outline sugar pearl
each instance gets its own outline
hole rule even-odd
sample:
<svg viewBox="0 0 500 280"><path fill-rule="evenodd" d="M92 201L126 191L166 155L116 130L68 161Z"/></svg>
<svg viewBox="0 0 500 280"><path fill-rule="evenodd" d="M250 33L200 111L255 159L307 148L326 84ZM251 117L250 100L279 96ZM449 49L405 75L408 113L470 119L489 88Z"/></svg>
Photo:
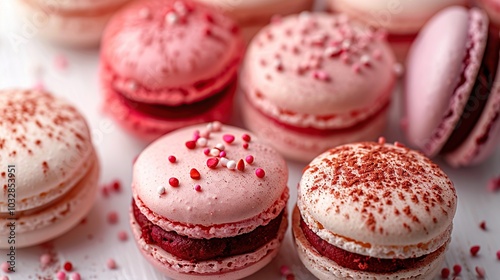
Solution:
<svg viewBox="0 0 500 280"><path fill-rule="evenodd" d="M215 148L214 148L210 150L210 155L216 157L220 155L220 150Z"/></svg>
<svg viewBox="0 0 500 280"><path fill-rule="evenodd" d="M236 162L233 160L229 160L227 163L227 168L231 170L234 170L236 167Z"/></svg>
<svg viewBox="0 0 500 280"><path fill-rule="evenodd" d="M207 140L207 139L203 137L199 137L201 138L198 138L197 143L198 146L204 147L206 146L208 141Z"/></svg>
<svg viewBox="0 0 500 280"><path fill-rule="evenodd" d="M224 151L225 149L225 148L224 144L220 143L217 143L219 144L216 144L215 148L221 151Z"/></svg>

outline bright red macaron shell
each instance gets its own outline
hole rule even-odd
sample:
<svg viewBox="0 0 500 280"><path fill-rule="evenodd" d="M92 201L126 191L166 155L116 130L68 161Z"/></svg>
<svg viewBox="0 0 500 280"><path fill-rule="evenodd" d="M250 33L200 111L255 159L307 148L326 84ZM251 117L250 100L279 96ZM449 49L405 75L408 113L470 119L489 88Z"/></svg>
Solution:
<svg viewBox="0 0 500 280"><path fill-rule="evenodd" d="M405 85L407 121L408 126L406 130L409 141L429 156L443 155L449 164L456 167L477 164L485 160L495 149L500 139L500 89L498 81L499 52L500 46L499 30L489 24L487 14L476 8L468 10L462 7L450 7L437 14L424 28L411 49L407 63L407 71Z"/></svg>

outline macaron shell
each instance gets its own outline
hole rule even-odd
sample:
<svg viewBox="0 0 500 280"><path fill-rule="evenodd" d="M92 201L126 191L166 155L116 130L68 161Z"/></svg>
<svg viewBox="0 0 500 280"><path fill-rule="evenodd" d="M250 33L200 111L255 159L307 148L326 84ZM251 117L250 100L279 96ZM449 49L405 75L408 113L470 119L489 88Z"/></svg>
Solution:
<svg viewBox="0 0 500 280"><path fill-rule="evenodd" d="M359 26L349 26L349 18L322 13L304 14L289 16L266 27L255 37L249 47L240 76L240 86L250 99L265 99L274 104L279 104L280 109L294 113L319 115L346 114L356 110L361 113L374 104L389 100L386 89L396 80L393 69L395 59L388 45L380 38ZM344 63L340 57L342 44L356 54L349 54ZM349 41L340 31L352 33L353 38ZM368 61L369 66L362 63L362 57ZM355 65L360 67L359 73L354 72ZM339 25L339 29L331 28Z"/></svg>
<svg viewBox="0 0 500 280"><path fill-rule="evenodd" d="M433 18L429 22L420 33L413 45L408 56L405 84L406 107L408 126L406 131L408 140L414 145L423 150L427 155L432 156L436 155L446 142L458 122L469 97L479 69L486 44L488 23L486 15L478 9L468 10L462 7L452 7L444 10ZM468 65L463 65L464 57L468 57Z"/></svg>
<svg viewBox="0 0 500 280"><path fill-rule="evenodd" d="M432 0L407 0L403 1L383 0L373 0L369 1L361 0L329 0L330 8L335 11L346 13L367 23L373 26L383 28L387 30L391 33L400 34L414 34L418 32L430 18L443 8L454 5L465 5L469 2L466 0L442 0L438 1Z"/></svg>
<svg viewBox="0 0 500 280"><path fill-rule="evenodd" d="M0 161L3 166L15 165L18 172L16 178L16 211L22 211L39 207L67 193L90 169L94 150L91 142L89 129L83 116L70 104L45 92L32 90L5 90L0 92ZM0 212L7 213L7 193L3 191L0 195ZM5 178L6 173L0 173L1 177Z"/></svg>
<svg viewBox="0 0 500 280"><path fill-rule="evenodd" d="M277 255L288 225L288 215L284 215L277 237L265 245L254 252L242 255L233 256L219 260L206 261L194 263L177 258L155 245L147 244L142 237L141 230L131 213L131 225L133 234L137 242L138 248L146 259L165 275L174 279L180 280L203 279L241 279L250 275L256 272L271 262L273 258Z"/></svg>
<svg viewBox="0 0 500 280"><path fill-rule="evenodd" d="M195 102L213 94L228 84L234 77L244 48L240 32L233 21L228 17L204 5L182 0L174 1L156 1L137 1L118 12L109 23L103 36L101 56L104 64L112 68L118 80L109 82L123 95L132 100L149 103L159 103L172 106Z"/></svg>
<svg viewBox="0 0 500 280"><path fill-rule="evenodd" d="M385 274L356 271L342 267L328 258L321 255L308 241L304 235L299 225L300 221L300 214L297 207L295 208L292 217L292 231L294 238L295 244L299 258L306 268L315 276L320 280L339 279L379 280L393 280L410 279L431 280L437 275L441 268L445 258L445 250L446 246L444 246L436 252L426 262L422 262L412 269L403 270L393 274Z"/></svg>
<svg viewBox="0 0 500 280"><path fill-rule="evenodd" d="M299 184L297 204L306 224L318 235L327 242L350 252L378 257L391 257L405 258L424 255L434 251L446 243L450 236L452 222L456 208L457 199L453 184L440 168L420 153L405 148L386 144L360 143L337 147L315 158L306 168ZM334 244L339 237L352 241L341 244ZM397 247L406 249L397 252ZM361 244L371 244L368 248Z"/></svg>
<svg viewBox="0 0 500 280"><path fill-rule="evenodd" d="M210 133L207 148L211 149L219 143L224 145L228 160L238 161L252 154L255 160L252 164L245 163L244 171L230 170L218 164L217 168L211 170L207 165L207 160L212 156L206 156L203 151L205 147L198 146L194 149L189 149L184 145L188 141L192 141L195 130L204 131L207 125L197 125L175 131L155 141L141 153L134 165L134 174L132 182L134 197L140 200L156 215L175 223L202 227L235 223L255 218L273 209L264 220L271 219L277 216L286 203L288 190L287 186L288 170L284 159L275 151L257 140L253 135L247 150L242 147L244 142L241 137L249 132L241 129L224 125L221 131ZM223 136L227 134L234 136L234 141L230 144L223 142ZM179 187L172 187L168 182L173 176L179 180ZM196 169L200 175L200 179L192 179L190 173L190 169ZM257 168L263 169L266 174L263 178L257 177L255 173ZM162 186L166 189L166 194L158 195L157 189ZM175 156L177 160L174 164L168 161L168 156ZM201 185L201 191L195 191L195 185ZM260 220L255 227L264 222ZM154 219L153 223L159 222Z"/></svg>
<svg viewBox="0 0 500 280"><path fill-rule="evenodd" d="M60 236L75 227L90 211L94 203L96 196L100 171L100 166L97 158L94 153L89 161L90 161L91 168L86 172L84 177L72 187L70 191L63 197L53 203L40 211L33 213L28 213L17 218L16 223L16 237L15 241L16 248L22 248L40 244ZM0 236L9 236L9 228L5 226L0 228ZM3 237L0 241L0 249L5 249L11 246ZM3 224L8 224L7 220L1 219Z"/></svg>
<svg viewBox="0 0 500 280"><path fill-rule="evenodd" d="M54 0L20 0L23 1L29 1L35 5L43 7L46 9L51 9L55 11L75 11L79 10L88 11L105 9L110 7L123 5L127 2L130 2L130 0L74 0L70 1Z"/></svg>

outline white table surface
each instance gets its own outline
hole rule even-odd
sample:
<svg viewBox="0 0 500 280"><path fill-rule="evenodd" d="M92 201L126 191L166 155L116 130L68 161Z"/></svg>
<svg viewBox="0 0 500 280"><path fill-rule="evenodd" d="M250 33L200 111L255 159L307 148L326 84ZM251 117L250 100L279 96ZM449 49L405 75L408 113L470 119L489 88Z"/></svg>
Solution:
<svg viewBox="0 0 500 280"><path fill-rule="evenodd" d="M100 194L85 224L81 224L63 236L43 246L17 250L17 272L8 274L11 279L51 279L66 260L72 262L74 269L82 275L82 279L166 279L142 258L132 238L127 220L131 197L130 185L132 160L146 145L125 134L107 117L103 115L98 82L98 50L75 50L58 47L40 41L36 37L37 29L21 24L13 11L12 0L1 0L0 5L0 88L21 87L30 87L43 80L45 87L56 95L63 96L75 104L87 118L102 164L102 184L118 179L122 182L122 191L107 198ZM500 148L493 157L479 166L457 170L451 169L438 159L437 161L453 180L457 189L459 200L458 208L454 221L453 239L446 254L446 266L452 269L453 264L459 264L463 267L462 279L477 279L475 266L483 266L486 271L486 279L500 279L500 262L495 256L500 247L500 192L494 193L487 191L486 186L489 179L500 174ZM300 263L294 249L289 229L278 257L270 264L249 279L282 279L279 273L279 267L285 264L291 267L297 279L315 279ZM391 120L386 136L389 141L405 141L398 127L399 99L396 91ZM291 191L290 210L296 202L296 187L304 164L289 162L290 173L289 184ZM42 270L39 260L41 254L50 252L55 255L58 261ZM119 222L113 226L106 221L106 215L111 211L119 212ZM59 55L65 57L69 63L66 69L59 69L54 62ZM477 257L470 257L469 248L476 244L482 247ZM117 262L118 268L112 271L106 267L106 261L111 257ZM129 239L125 242L118 240L117 233L123 230L128 233ZM479 223L484 220L487 224L488 231L480 230ZM6 250L0 250L0 263L6 260Z"/></svg>

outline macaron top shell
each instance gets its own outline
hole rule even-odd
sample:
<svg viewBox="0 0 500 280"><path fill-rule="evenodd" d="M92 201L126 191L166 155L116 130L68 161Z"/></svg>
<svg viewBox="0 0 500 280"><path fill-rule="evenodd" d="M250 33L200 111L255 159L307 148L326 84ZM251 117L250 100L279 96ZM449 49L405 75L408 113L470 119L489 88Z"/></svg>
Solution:
<svg viewBox="0 0 500 280"><path fill-rule="evenodd" d="M103 60L121 79L114 85L125 96L136 101L151 103L159 103L173 106L198 101L216 93L216 89L210 87L213 83L226 85L234 78L244 48L240 32L233 20L212 8L186 0L150 1L137 1L121 10L112 18L105 31L102 44L103 48L101 55Z"/></svg>
<svg viewBox="0 0 500 280"><path fill-rule="evenodd" d="M387 29L390 33L403 34L414 34L418 32L432 16L442 9L449 6L456 5L464 5L468 2L465 0L442 0L438 1L432 0L407 0L403 1L383 0L373 0L369 1L361 0L332 0L332 5L336 5L346 7L340 11L350 10L347 12L354 15L376 27Z"/></svg>
<svg viewBox="0 0 500 280"><path fill-rule="evenodd" d="M411 49L408 57L405 83L406 109L408 121L407 134L412 144L420 148L429 156L433 156L439 152L452 132L458 122L472 90L481 62L486 44L488 29L488 20L485 14L477 9L468 10L458 6L445 9L429 21L415 41Z"/></svg>
<svg viewBox="0 0 500 280"><path fill-rule="evenodd" d="M86 172L91 167L84 168L85 162L90 161L93 155L93 151L90 134L85 120L79 112L70 104L45 92L33 90L2 90L0 94L0 162L2 166L14 165L16 170L15 181L16 211L22 211L36 208L66 193ZM0 193L0 211L3 213L7 212L7 185L3 186L4 191ZM4 169L0 174L1 178L7 183L8 175Z"/></svg>
<svg viewBox="0 0 500 280"><path fill-rule="evenodd" d="M409 254L414 257L429 253L428 250L435 250L447 242L456 208L457 198L452 182L440 168L420 153L401 146L366 142L341 146L324 153L313 160L306 168L299 184L298 195L298 206L306 224L321 237L325 239L341 238L347 242L338 245L349 251L364 254L374 248L387 246L390 250L384 252L386 258L397 257L401 254ZM438 245L432 239L439 239Z"/></svg>
<svg viewBox="0 0 500 280"><path fill-rule="evenodd" d="M206 125L197 125L178 130L164 136L147 147L140 155L134 165L133 178L133 193L138 205L142 203L157 217L155 223L162 219L166 219L170 222L186 225L193 225L205 227L239 222L255 218L263 213L267 216L261 219L275 218L285 206L286 200L281 199L283 195L287 196L288 169L284 160L277 152L263 144L245 131L241 129L225 125L221 128L212 130L206 139ZM226 166L237 164L231 169L223 165L223 158L212 155L218 151L216 145L223 145L226 160L234 161ZM202 138L194 148L188 148L196 132L201 132ZM250 141L242 140L243 135L250 135ZM204 149L208 149L213 154L205 155ZM175 157L175 163L168 160L171 156ZM166 193L158 192L159 188L164 188ZM254 160L246 161L248 156L252 156ZM171 184L174 177L178 184ZM264 213L272 208L271 213ZM245 142L249 147L244 148ZM215 163L216 166L208 167Z"/></svg>
<svg viewBox="0 0 500 280"><path fill-rule="evenodd" d="M395 79L394 67L395 59L389 47L382 36L358 25L354 25L347 17L322 13L304 13L293 15L275 21L260 32L250 44L240 76L241 88L249 98L257 103L267 102L279 106L275 110L300 114L324 115L326 116L347 114L351 117L384 105L388 102Z"/></svg>
<svg viewBox="0 0 500 280"><path fill-rule="evenodd" d="M35 3L44 7L49 7L49 12L57 13L62 11L75 10L87 10L91 12L100 9L110 7L115 7L123 4L131 0L105 0L107 1L99 0L74 0L70 1L52 0L31 0Z"/></svg>

